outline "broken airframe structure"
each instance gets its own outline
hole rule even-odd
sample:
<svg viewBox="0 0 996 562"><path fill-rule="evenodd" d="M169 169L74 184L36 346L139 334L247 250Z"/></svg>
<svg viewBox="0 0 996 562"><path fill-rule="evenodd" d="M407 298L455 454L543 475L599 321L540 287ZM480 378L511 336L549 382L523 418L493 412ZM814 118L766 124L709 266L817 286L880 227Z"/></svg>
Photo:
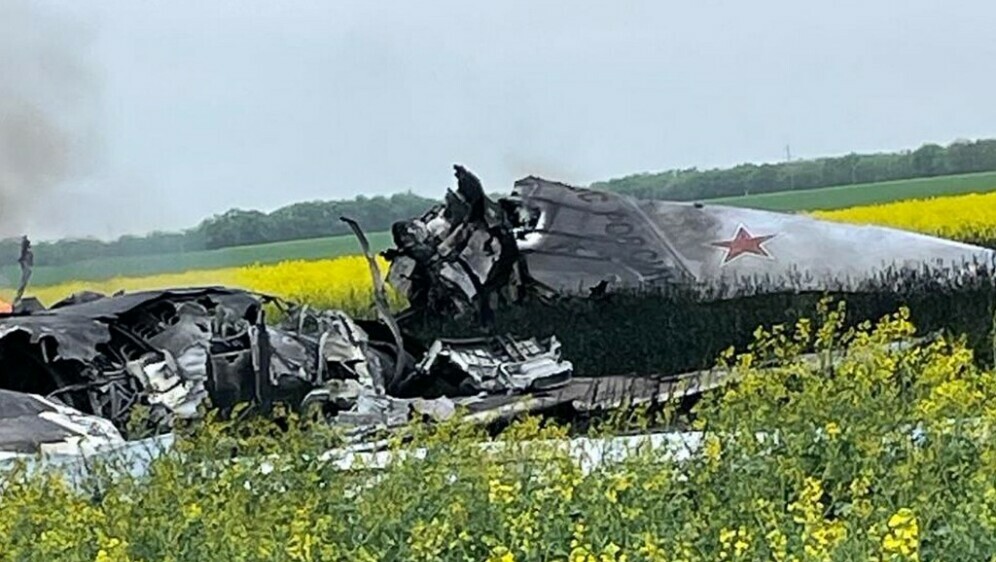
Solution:
<svg viewBox="0 0 996 562"><path fill-rule="evenodd" d="M137 404L148 409L148 424L167 431L176 420L196 418L207 404L226 410L242 403L252 403L265 412L279 402L298 408L319 408L329 421L342 426L358 439L378 430L400 426L412 419L445 419L465 409L470 420L485 423L501 417L567 406L582 410L617 405L636 388L647 399L677 390L681 378L597 379L574 377L571 363L563 358L555 336L543 339L502 336L435 341L427 349L404 335L399 345L384 322L354 319L341 312L291 304L269 296L223 287L211 287L137 292L107 296L87 292L45 308L0 316L0 452L68 451L88 438L93 443L118 443ZM267 310L275 310L281 319L271 324L266 319Z"/></svg>
<svg viewBox="0 0 996 562"><path fill-rule="evenodd" d="M341 311L316 309L269 296L225 287L188 288L107 295L83 292L46 308L23 295L33 259L26 238L22 247L22 280L13 312L0 315L0 455L84 451L89 447L123 443L129 419L139 404L149 410L148 423L167 432L177 420L196 418L207 404L224 410L248 402L267 412L276 402L319 411L331 423L345 427L356 440L416 419L446 419L459 413L469 422L488 423L526 413L552 413L569 416L633 404L693 397L730 381L728 372L707 371L668 376L577 376L555 338L500 336L438 340L427 346L404 333L386 306L380 274L358 225L344 218L354 229L371 264L379 321L354 319ZM952 283L995 265L993 250L885 228L842 225L793 215L687 203L644 201L531 177L518 181L511 196L492 201L474 175L456 165L457 191L448 191L445 202L417 218L393 225L395 248L384 253L391 262L388 280L412 305L399 319L417 311L440 315L479 314L486 324L501 306L534 296L597 295L618 290L682 287L701 292L702 298L727 298L759 291L855 291L880 286L882 276L897 271L931 269Z"/></svg>
<svg viewBox="0 0 996 562"><path fill-rule="evenodd" d="M890 228L836 223L799 215L698 203L633 199L621 194L577 187L532 176L517 181L510 195L493 200L487 196L478 178L461 166L455 166L458 189L448 191L444 201L419 217L393 225L394 248L384 253L391 263L388 281L407 297L413 308L440 314L480 314L485 323L502 304L533 298L598 295L613 291L682 289L704 300L731 298L763 293L832 292L845 293L884 289L911 272L951 285L995 268L995 250Z"/></svg>

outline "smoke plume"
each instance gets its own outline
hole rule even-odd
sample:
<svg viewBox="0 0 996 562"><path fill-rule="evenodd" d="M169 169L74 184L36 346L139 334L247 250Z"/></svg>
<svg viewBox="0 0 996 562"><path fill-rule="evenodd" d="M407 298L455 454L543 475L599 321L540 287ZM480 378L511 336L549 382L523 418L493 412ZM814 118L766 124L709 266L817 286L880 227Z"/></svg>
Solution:
<svg viewBox="0 0 996 562"><path fill-rule="evenodd" d="M82 22L47 12L26 0L0 0L0 239L23 234L32 226L43 222L45 205L58 204L57 188L84 171L93 153L94 123L97 107L96 80L87 63L87 51L90 47L90 31Z"/></svg>
<svg viewBox="0 0 996 562"><path fill-rule="evenodd" d="M578 171L558 161L559 159L541 157L536 155L527 155L516 152L506 152L503 156L503 164L515 181L531 175L554 181L581 186L585 185Z"/></svg>

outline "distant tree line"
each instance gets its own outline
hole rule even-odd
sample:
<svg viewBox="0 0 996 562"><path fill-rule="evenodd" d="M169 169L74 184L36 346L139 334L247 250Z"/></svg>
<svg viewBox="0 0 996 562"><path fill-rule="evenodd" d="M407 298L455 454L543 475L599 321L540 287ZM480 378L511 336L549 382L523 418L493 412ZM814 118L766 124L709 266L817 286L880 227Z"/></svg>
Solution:
<svg viewBox="0 0 996 562"><path fill-rule="evenodd" d="M928 143L913 151L871 154L849 154L845 156L769 164L743 164L727 169L699 170L695 168L633 175L594 184L595 188L612 190L643 198L687 200L843 185L996 170L996 144L995 140L956 141L946 147ZM176 253L347 234L349 229L339 219L340 215L355 218L367 231L385 231L396 221L421 214L436 201L407 192L390 196L358 197L351 200L301 202L269 212L236 209L208 218L195 227L182 232L156 232L143 236L123 236L113 241L86 238L34 243L35 265L63 265L101 257L122 257ZM18 239L0 240L0 264L16 264L20 248Z"/></svg>
<svg viewBox="0 0 996 562"><path fill-rule="evenodd" d="M422 214L437 201L406 192L390 196L360 197L350 200L299 202L268 213L236 209L208 218L195 227L181 232L156 232L143 236L123 236L110 242L91 238L58 240L53 242L33 241L35 265L62 265L103 257L122 257L177 253L348 234L351 230L338 219L344 215L358 221L364 229L371 232L388 230L393 222ZM12 238L0 241L0 264L16 264L20 249L20 239Z"/></svg>
<svg viewBox="0 0 996 562"><path fill-rule="evenodd" d="M387 197L379 196L369 198L361 195L352 200L340 201L315 201L298 203L283 207L268 214L257 211L232 210L205 220L198 228L203 236L205 248L209 249L313 238L351 233L347 224L340 221L340 217L346 216L355 220L367 231L387 231L394 222L422 214L437 201L406 192Z"/></svg>
<svg viewBox="0 0 996 562"><path fill-rule="evenodd" d="M101 257L123 257L176 253L205 249L202 233L199 227L182 232L154 232L144 236L125 235L113 241L105 241L94 238L72 238L49 242L32 240L35 266L40 266L69 264ZM16 265L20 247L20 239L10 238L0 241L0 265Z"/></svg>
<svg viewBox="0 0 996 562"><path fill-rule="evenodd" d="M727 169L700 170L693 168L655 173L644 173L592 184L596 188L610 190L641 198L656 199L690 200L804 189L977 172L996 171L996 139L971 141L957 141L945 147L937 144L925 144L916 150L891 153L865 154L852 153L845 156L792 161L770 164L743 164Z"/></svg>

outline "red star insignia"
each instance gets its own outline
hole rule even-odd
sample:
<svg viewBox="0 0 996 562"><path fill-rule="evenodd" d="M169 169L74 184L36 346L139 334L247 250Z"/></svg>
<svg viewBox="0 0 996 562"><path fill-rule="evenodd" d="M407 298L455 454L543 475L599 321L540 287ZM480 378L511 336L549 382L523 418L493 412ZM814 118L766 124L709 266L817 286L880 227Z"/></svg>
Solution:
<svg viewBox="0 0 996 562"><path fill-rule="evenodd" d="M728 250L723 262L724 264L729 262L739 256L745 254L752 254L767 257L772 257L761 245L775 236L773 235L757 236L752 236L745 227L739 226L737 231L732 240L716 242L711 243L713 246L725 248Z"/></svg>

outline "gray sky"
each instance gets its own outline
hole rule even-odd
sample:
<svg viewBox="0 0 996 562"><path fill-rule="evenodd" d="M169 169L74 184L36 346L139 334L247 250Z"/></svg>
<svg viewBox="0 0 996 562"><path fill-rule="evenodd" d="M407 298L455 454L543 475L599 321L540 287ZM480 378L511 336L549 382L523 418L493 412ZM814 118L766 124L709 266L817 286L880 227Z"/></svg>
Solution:
<svg viewBox="0 0 996 562"><path fill-rule="evenodd" d="M50 188L16 184L31 197L20 225L39 239L65 235L112 236L191 226L207 216L234 207L268 210L299 200L345 198L407 190L438 197L452 183L451 164L458 161L476 172L490 190L507 191L515 179L532 173L581 184L637 172L689 166L708 167L784 159L786 143L795 157L912 148L924 142L996 136L996 42L991 37L996 5L987 1L682 2L634 1L370 2L111 0L84 3L46 0L18 25L29 30L30 41L70 50L85 79L47 89L79 93L74 115L87 125L74 130L74 166ZM41 81L29 96L47 91L29 59L17 68ZM48 101L57 113L70 102Z"/></svg>

